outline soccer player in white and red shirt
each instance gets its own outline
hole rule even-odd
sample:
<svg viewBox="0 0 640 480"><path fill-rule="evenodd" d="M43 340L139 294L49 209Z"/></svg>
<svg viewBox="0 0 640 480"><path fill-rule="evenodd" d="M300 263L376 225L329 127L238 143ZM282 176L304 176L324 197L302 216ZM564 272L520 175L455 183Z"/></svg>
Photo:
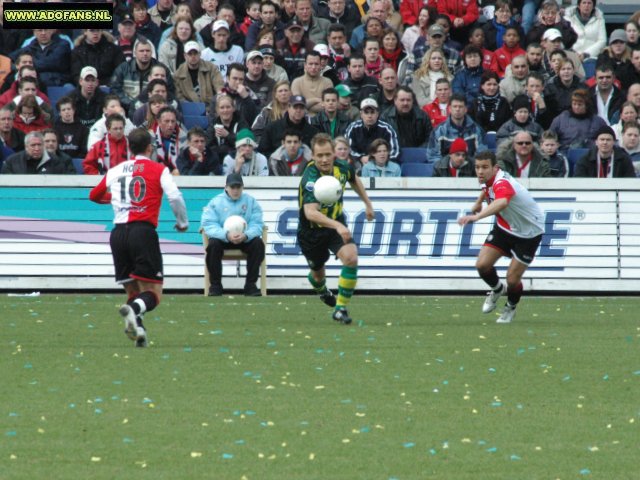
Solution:
<svg viewBox="0 0 640 480"><path fill-rule="evenodd" d="M523 288L521 279L528 266L533 260L544 231L544 218L543 213L526 188L521 185L510 175L499 168L494 152L484 151L477 155L475 161L475 173L481 185L482 191L471 210L473 214L462 216L457 220L460 226L494 215L496 216L496 223L485 241L476 261L476 267L480 276L491 288L483 305L483 313L489 313L494 310L500 296L507 292L507 302L497 323L510 323L515 315L515 309L522 295ZM500 280L494 265L503 255L512 258L506 274L507 287ZM489 204L486 208L482 208L484 200Z"/></svg>
<svg viewBox="0 0 640 480"><path fill-rule="evenodd" d="M160 303L163 283L163 262L156 230L163 192L167 195L176 220L175 228L181 232L186 231L189 225L184 199L166 165L149 160L153 149L151 135L144 129L138 128L129 133L129 146L133 159L119 164L109 169L98 185L91 190L89 199L97 203L111 203L114 210L114 228L111 233L110 240L115 270L116 282L123 285L128 296L128 302L120 307L120 313L125 321L125 332L129 338L136 341L136 346L144 348L147 344L146 330L142 323L142 314L152 310Z"/></svg>

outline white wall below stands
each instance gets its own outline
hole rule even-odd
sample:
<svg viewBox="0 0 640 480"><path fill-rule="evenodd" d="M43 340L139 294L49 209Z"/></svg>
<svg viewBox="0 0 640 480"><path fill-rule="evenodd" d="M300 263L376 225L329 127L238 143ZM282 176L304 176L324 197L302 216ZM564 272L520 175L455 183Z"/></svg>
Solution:
<svg viewBox="0 0 640 480"><path fill-rule="evenodd" d="M475 179L398 178L394 179L363 179L376 210L376 220L370 223L363 221L363 205L351 189L345 193L345 210L361 252L358 289L377 291L437 291L449 293L486 290L486 286L477 276L474 266L476 254L491 226L491 219L461 229L454 221L473 204L479 192ZM99 177L77 176L0 176L0 290L70 290L115 289L108 239L113 214L110 206L93 204L88 199L88 190L98 182ZM530 292L548 293L584 291L610 293L637 291L640 275L640 180L532 179L523 181L545 211L547 232L534 262L525 276L525 289ZM269 232L267 251L269 292L276 293L308 289L306 260L299 254L295 241L298 178L251 178L245 178L245 190L260 200ZM192 291L201 289L204 259L198 228L202 209L210 198L221 191L225 179L221 177L179 178L176 179L186 199L192 224L189 233L183 235L172 231L173 219L165 199L158 230L163 248L167 289ZM236 275L236 263L230 262L224 265L224 286L229 289L241 288L244 280ZM329 285L335 287L340 264L333 258L328 262ZM504 259L497 265L503 276L508 260Z"/></svg>

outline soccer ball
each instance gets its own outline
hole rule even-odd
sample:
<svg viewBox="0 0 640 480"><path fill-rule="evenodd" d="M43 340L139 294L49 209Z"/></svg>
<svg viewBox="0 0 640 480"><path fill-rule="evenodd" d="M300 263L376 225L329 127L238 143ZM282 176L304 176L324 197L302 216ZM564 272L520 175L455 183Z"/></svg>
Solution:
<svg viewBox="0 0 640 480"><path fill-rule="evenodd" d="M238 215L232 215L225 220L223 226L224 230L231 234L242 233L246 230L247 224L244 218Z"/></svg>
<svg viewBox="0 0 640 480"><path fill-rule="evenodd" d="M330 205L336 203L340 198L342 194L342 186L339 180L333 176L329 175L324 175L315 181L314 186L314 196L321 204Z"/></svg>

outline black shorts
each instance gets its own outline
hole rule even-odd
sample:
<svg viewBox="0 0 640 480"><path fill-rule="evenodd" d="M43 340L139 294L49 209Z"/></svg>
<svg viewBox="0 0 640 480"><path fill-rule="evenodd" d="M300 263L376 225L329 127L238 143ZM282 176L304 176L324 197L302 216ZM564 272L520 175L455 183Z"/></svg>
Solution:
<svg viewBox="0 0 640 480"><path fill-rule="evenodd" d="M542 234L532 238L523 238L512 235L502 229L495 224L493 228L483 244L492 247L501 251L505 257L512 257L521 263L528 265L532 262L542 238Z"/></svg>
<svg viewBox="0 0 640 480"><path fill-rule="evenodd" d="M151 283L163 284L163 264L158 235L154 226L146 222L133 222L125 224L119 224L111 231L110 242L115 270L115 276L116 282L122 284L134 280L139 280Z"/></svg>
<svg viewBox="0 0 640 480"><path fill-rule="evenodd" d="M298 229L297 236L298 242L303 254L304 255L311 270L317 271L322 268L330 257L330 252L336 255L341 248L346 244L343 239L334 228L326 228L308 229ZM351 239L348 243L355 243Z"/></svg>

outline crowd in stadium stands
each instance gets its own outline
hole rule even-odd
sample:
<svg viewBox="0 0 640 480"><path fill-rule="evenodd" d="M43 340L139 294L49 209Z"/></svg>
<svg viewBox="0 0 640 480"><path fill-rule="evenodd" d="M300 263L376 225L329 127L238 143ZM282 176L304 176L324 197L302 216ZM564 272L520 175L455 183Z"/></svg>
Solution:
<svg viewBox="0 0 640 480"><path fill-rule="evenodd" d="M622 28L614 29L593 0L197 0L115 0L114 30L0 30L0 161L2 173L72 173L101 174L130 157L127 134L137 126L150 130L155 147L154 160L164 163L174 175L299 175L311 157L310 140L322 131L335 139L338 157L351 162L362 177L432 176L443 177L474 176L474 155L486 149L494 150L503 169L517 177L640 177L640 10Z"/></svg>

